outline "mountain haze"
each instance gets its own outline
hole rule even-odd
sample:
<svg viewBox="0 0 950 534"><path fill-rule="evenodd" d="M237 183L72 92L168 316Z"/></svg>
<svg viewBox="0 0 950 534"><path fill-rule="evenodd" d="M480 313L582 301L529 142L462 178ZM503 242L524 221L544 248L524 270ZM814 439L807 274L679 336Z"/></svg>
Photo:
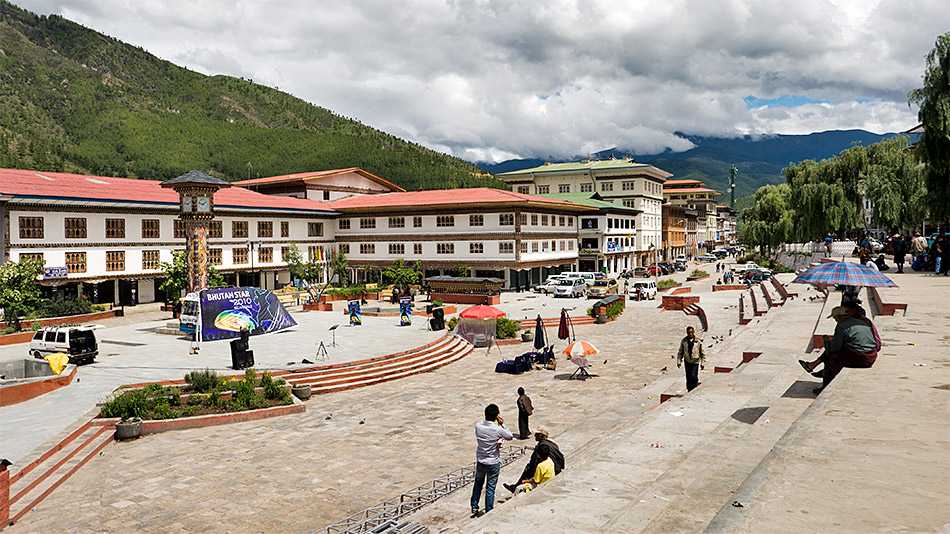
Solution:
<svg viewBox="0 0 950 534"><path fill-rule="evenodd" d="M470 163L403 140L271 88L230 76L205 76L156 57L147 52L55 15L39 16L0 0L0 166L162 179L198 168L230 180L360 165L409 189L499 185Z"/></svg>

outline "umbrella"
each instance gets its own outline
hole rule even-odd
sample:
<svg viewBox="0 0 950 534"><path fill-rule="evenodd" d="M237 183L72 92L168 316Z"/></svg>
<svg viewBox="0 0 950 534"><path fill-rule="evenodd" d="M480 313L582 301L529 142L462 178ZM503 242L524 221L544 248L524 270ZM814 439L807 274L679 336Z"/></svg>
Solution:
<svg viewBox="0 0 950 534"><path fill-rule="evenodd" d="M536 350L541 350L546 346L545 333L543 325L543 321L539 313L536 320L534 340L534 344L533 345Z"/></svg>
<svg viewBox="0 0 950 534"><path fill-rule="evenodd" d="M561 340L567 340L570 336L568 321L569 321L566 309L562 309L561 312L558 330L558 338Z"/></svg>
<svg viewBox="0 0 950 534"><path fill-rule="evenodd" d="M857 263L838 261L820 264L807 270L796 277L793 283L803 283L818 286L834 286L839 285L869 287L898 287L893 281L878 271Z"/></svg>
<svg viewBox="0 0 950 534"><path fill-rule="evenodd" d="M491 306L481 305L477 305L464 310L459 314L459 318L476 319L484 320L489 319L496 319L505 317L505 313Z"/></svg>
<svg viewBox="0 0 950 534"><path fill-rule="evenodd" d="M592 356L598 354L600 351L592 344L586 341L573 341L561 352L569 358L584 357Z"/></svg>

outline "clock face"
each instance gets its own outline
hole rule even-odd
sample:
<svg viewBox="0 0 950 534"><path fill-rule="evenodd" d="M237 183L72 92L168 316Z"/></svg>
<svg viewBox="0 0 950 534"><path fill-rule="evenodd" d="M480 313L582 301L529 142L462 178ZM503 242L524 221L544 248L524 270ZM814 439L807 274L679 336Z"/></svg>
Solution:
<svg viewBox="0 0 950 534"><path fill-rule="evenodd" d="M209 213L210 211L211 201L210 197L206 196L198 196L197 199L197 211L200 213Z"/></svg>
<svg viewBox="0 0 950 534"><path fill-rule="evenodd" d="M193 211L192 205L193 201L191 195L184 195L181 199L181 212L189 213Z"/></svg>

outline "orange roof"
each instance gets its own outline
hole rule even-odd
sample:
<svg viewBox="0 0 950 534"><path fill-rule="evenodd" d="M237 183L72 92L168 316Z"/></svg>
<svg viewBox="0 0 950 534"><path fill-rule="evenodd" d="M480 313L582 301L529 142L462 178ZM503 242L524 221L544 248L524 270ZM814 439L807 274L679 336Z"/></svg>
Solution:
<svg viewBox="0 0 950 534"><path fill-rule="evenodd" d="M328 177L353 172L361 175L369 179L395 191L405 191L405 189L392 182L359 167L351 167L347 168L318 171L305 172L261 178L244 180L234 182L234 184L246 187L251 186L296 182L300 181L305 182L309 180Z"/></svg>
<svg viewBox="0 0 950 534"><path fill-rule="evenodd" d="M722 194L715 190L704 187L694 187L690 188L675 188L663 191L666 194L689 193L716 193L717 195Z"/></svg>
<svg viewBox="0 0 950 534"><path fill-rule="evenodd" d="M404 207L457 206L479 204L502 204L525 203L556 208L565 208L575 211L593 211L593 208L570 202L549 198L518 193L510 191L483 187L484 188L465 188L403 192L363 195L357 195L326 203L327 207L336 210L380 209Z"/></svg>
<svg viewBox="0 0 950 534"><path fill-rule="evenodd" d="M159 180L119 178L19 169L0 169L0 194L21 198L31 198L102 202L124 202L177 205L180 197L174 190L162 188ZM332 212L324 203L290 197L266 195L238 187L232 187L219 190L214 196L215 206L260 209L284 209Z"/></svg>

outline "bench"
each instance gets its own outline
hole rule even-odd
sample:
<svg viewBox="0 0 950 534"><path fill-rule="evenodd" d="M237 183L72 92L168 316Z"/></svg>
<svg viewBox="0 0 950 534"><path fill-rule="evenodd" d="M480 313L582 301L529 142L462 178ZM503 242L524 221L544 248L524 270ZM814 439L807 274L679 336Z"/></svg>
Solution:
<svg viewBox="0 0 950 534"><path fill-rule="evenodd" d="M891 289L887 288L868 287L866 290L867 297L873 313L876 315L882 315L893 316L899 310L906 314L907 307L907 303L901 303L890 301L893 297Z"/></svg>

